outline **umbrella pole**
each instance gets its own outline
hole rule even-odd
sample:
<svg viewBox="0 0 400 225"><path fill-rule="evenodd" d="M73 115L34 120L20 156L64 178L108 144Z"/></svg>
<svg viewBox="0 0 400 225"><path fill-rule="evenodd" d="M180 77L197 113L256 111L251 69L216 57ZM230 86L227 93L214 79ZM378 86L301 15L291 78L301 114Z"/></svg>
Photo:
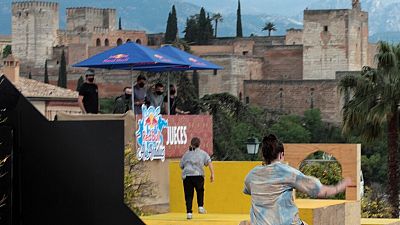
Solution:
<svg viewBox="0 0 400 225"><path fill-rule="evenodd" d="M131 66L131 82L132 96L131 94L132 101L131 99L132 103L131 102L132 106L132 110L135 115L135 110L134 106L135 108L134 101L134 80L133 69Z"/></svg>
<svg viewBox="0 0 400 225"><path fill-rule="evenodd" d="M171 111L170 106L170 80L169 78L170 72L167 72L168 76L167 74L167 85L168 89L167 89L168 103L167 101L168 107L168 115L170 115L170 109Z"/></svg>

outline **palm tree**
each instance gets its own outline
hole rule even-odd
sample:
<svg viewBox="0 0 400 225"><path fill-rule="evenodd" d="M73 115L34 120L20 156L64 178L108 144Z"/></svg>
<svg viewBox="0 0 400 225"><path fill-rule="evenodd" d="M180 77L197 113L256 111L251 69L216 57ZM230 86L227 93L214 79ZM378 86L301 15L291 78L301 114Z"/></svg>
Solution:
<svg viewBox="0 0 400 225"><path fill-rule="evenodd" d="M271 34L271 31L276 31L277 29L274 23L268 22L269 23L265 23L265 25L262 30L263 31L268 31L268 36L272 35Z"/></svg>
<svg viewBox="0 0 400 225"><path fill-rule="evenodd" d="M216 13L215 15L214 13L211 19L215 21L215 33L214 37L217 38L217 30L218 22L223 22L223 18L221 14L220 13Z"/></svg>
<svg viewBox="0 0 400 225"><path fill-rule="evenodd" d="M378 52L375 57L377 64L377 68L364 67L360 75L356 76L348 75L341 79L339 85L340 92L345 95L345 102L343 108L343 132L348 133L356 131L365 141L372 141L380 137L384 134L387 138L388 156L388 184L389 200L393 210L392 217L399 218L399 171L398 148L399 125L398 116L400 100L400 45L395 45L384 42L378 43Z"/></svg>

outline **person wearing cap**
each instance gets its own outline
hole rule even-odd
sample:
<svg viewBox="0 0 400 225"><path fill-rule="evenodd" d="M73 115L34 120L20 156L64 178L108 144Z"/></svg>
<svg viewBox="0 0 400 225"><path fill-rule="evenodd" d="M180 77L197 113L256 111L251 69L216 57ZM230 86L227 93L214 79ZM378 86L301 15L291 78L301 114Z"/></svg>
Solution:
<svg viewBox="0 0 400 225"><path fill-rule="evenodd" d="M133 93L134 95L134 113L137 114L142 114L142 105L147 103L147 90L145 86L146 82L146 78L145 76L140 74L137 78L137 82L135 86L134 87Z"/></svg>
<svg viewBox="0 0 400 225"><path fill-rule="evenodd" d="M85 73L86 81L80 86L79 91L78 103L81 109L84 114L90 113L92 114L96 114L99 112L98 91L98 87L94 82L94 78L95 74L93 69L87 69Z"/></svg>

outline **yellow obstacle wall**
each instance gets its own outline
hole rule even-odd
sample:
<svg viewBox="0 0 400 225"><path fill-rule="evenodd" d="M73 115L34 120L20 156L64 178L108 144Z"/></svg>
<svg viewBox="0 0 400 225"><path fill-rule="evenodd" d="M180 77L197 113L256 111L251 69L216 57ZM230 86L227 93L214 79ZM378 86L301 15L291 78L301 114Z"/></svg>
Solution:
<svg viewBox="0 0 400 225"><path fill-rule="evenodd" d="M206 173L205 184L205 193L204 206L209 213L222 213L227 214L231 213L238 214L248 214L250 211L250 196L243 194L244 180L249 171L256 166L261 164L261 162L213 162L215 173L215 179L214 183L210 183L210 179L209 167L205 168ZM186 212L185 205L183 186L181 175L181 170L177 161L172 161L170 164L170 212ZM197 213L197 202L195 194L193 205L193 211Z"/></svg>

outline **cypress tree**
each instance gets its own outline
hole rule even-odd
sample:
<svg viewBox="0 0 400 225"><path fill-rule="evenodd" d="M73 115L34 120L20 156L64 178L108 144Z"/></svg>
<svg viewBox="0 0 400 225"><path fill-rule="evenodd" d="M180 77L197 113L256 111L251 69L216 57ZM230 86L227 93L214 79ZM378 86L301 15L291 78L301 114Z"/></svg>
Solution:
<svg viewBox="0 0 400 225"><path fill-rule="evenodd" d="M214 35L213 36L214 30L212 24L212 19L211 19L209 14L207 14L207 18L206 33L206 38L205 43L208 44L210 39L212 39Z"/></svg>
<svg viewBox="0 0 400 225"><path fill-rule="evenodd" d="M47 59L45 60L44 75L44 83L48 83L47 84L49 83L48 70L47 63Z"/></svg>
<svg viewBox="0 0 400 225"><path fill-rule="evenodd" d="M172 19L171 26L172 26L171 29L171 37L173 37L173 41L175 41L177 38L178 31L177 20L177 15L175 7L175 5L172 6L171 21Z"/></svg>
<svg viewBox="0 0 400 225"><path fill-rule="evenodd" d="M122 28L121 17L119 17L119 28L117 29L122 30Z"/></svg>
<svg viewBox="0 0 400 225"><path fill-rule="evenodd" d="M78 80L77 84L76 91L80 91L79 90L81 86L84 82L84 80L82 76L80 76L80 78Z"/></svg>
<svg viewBox="0 0 400 225"><path fill-rule="evenodd" d="M237 20L236 37L243 37L242 28L241 15L241 11L240 0L238 0L237 16Z"/></svg>
<svg viewBox="0 0 400 225"><path fill-rule="evenodd" d="M189 18L187 18L186 22L186 26L184 31L185 35L184 37L185 41L189 43L198 41L198 35L199 31L198 26L198 17L196 16L192 16Z"/></svg>
<svg viewBox="0 0 400 225"><path fill-rule="evenodd" d="M171 43L175 41L177 37L178 28L177 25L177 16L175 7L173 4L172 8L171 12L170 12L167 20L167 24L165 36L165 42L167 43Z"/></svg>
<svg viewBox="0 0 400 225"><path fill-rule="evenodd" d="M63 88L67 88L67 77L66 64L65 53L63 49L60 62L59 73L58 82L58 86Z"/></svg>
<svg viewBox="0 0 400 225"><path fill-rule="evenodd" d="M200 11L200 12L198 20L198 28L197 43L202 45L207 43L207 35L208 25L205 11L203 7L202 7Z"/></svg>

